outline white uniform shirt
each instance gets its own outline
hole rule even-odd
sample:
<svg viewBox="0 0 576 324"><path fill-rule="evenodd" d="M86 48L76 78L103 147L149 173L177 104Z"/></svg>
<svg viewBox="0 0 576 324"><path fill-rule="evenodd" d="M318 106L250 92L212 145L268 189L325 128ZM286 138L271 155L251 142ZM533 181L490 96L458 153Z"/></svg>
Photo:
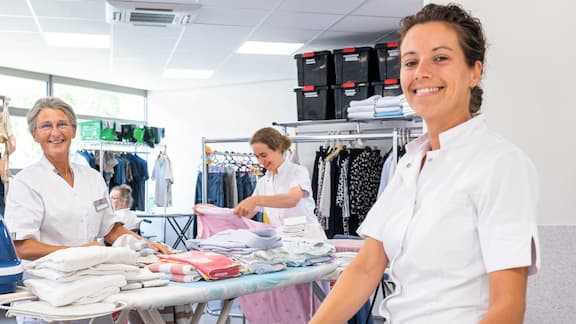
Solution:
<svg viewBox="0 0 576 324"><path fill-rule="evenodd" d="M53 165L43 156L40 161L24 169L16 175L11 183L6 202L5 219L8 228L14 240L34 239L47 244L77 246L93 241L108 234L117 220L109 203L108 190L102 177L98 172L86 166L75 164L70 164L74 175L74 187L70 186L63 178L56 173Z"/></svg>
<svg viewBox="0 0 576 324"><path fill-rule="evenodd" d="M139 229L139 225L140 221L137 216L136 213L128 208L123 208L125 209L119 209L114 211L115 214L119 222L122 222L127 229L132 230Z"/></svg>
<svg viewBox="0 0 576 324"><path fill-rule="evenodd" d="M279 166L277 174L273 175L272 172L268 172L261 178L258 181L255 189L253 195L271 195L284 194L294 187L299 186L305 193L296 206L291 208L279 208L265 207L259 210L266 213L272 225L277 226L282 226L284 218L302 216L306 216L308 223L317 224L318 222L314 214L315 203L312 197L312 192L310 178L308 171L304 166L298 165L286 160Z"/></svg>
<svg viewBox="0 0 576 324"><path fill-rule="evenodd" d="M395 293L381 303L380 310L393 324L438 323L477 324L487 310L489 294L488 272L530 265L530 273L535 273L539 265L536 217L538 194L538 181L535 167L522 151L488 129L484 117L481 115L440 134L440 150L430 151L427 134L407 145L407 153L399 162L396 173L382 195L373 207L358 231L362 236L369 236L382 242L388 259L392 279L396 284ZM427 160L420 172L423 156Z"/></svg>

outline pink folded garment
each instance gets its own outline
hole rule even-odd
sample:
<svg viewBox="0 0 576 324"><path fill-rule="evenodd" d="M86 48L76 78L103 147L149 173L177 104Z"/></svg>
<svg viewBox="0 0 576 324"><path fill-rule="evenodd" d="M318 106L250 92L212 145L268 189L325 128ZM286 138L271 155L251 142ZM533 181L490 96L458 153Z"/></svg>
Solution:
<svg viewBox="0 0 576 324"><path fill-rule="evenodd" d="M188 275L197 273L197 270L192 265L184 264L167 260L162 260L165 262L159 262L151 264L146 267L152 272L158 272L172 274Z"/></svg>
<svg viewBox="0 0 576 324"><path fill-rule="evenodd" d="M209 237L219 232L230 229L247 229L268 228L272 228L272 225L259 222L234 214L233 209L207 206L199 206L197 209L199 213L203 215L196 218L198 223L197 226L197 239L203 239Z"/></svg>
<svg viewBox="0 0 576 324"><path fill-rule="evenodd" d="M181 263L193 265L200 273L205 280L217 280L240 276L240 265L228 257L218 253L198 251L188 251L190 252L168 255L158 255L159 259L176 261Z"/></svg>

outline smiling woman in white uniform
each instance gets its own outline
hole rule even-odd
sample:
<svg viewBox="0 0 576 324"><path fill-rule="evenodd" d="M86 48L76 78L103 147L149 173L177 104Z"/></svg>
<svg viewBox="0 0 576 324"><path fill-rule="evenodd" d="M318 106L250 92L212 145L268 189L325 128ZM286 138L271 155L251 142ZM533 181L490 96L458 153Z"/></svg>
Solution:
<svg viewBox="0 0 576 324"><path fill-rule="evenodd" d="M69 149L76 132L76 116L70 105L57 98L49 97L38 100L27 116L29 129L35 141L41 145L43 155L40 161L24 169L15 176L11 184L6 203L5 220L13 238L17 253L21 259L34 260L60 249L77 246L104 245L96 239L103 236L111 244L122 234L137 235L122 226L121 222L115 217L108 198L108 190L101 175L87 166L75 164L69 161ZM155 249L165 253L170 252L160 244L149 242Z"/></svg>
<svg viewBox="0 0 576 324"><path fill-rule="evenodd" d="M271 127L259 129L253 136L250 141L253 151L259 162L267 171L266 175L259 179L252 196L245 199L235 208L235 214L251 218L259 211L264 211L273 226L282 226L285 218L301 216L305 216L308 224L319 224L314 214L315 203L312 197L311 183L308 171L305 167L293 163L284 158L284 154L291 146L290 139Z"/></svg>
<svg viewBox="0 0 576 324"><path fill-rule="evenodd" d="M479 111L482 100L482 91L478 86L482 75L486 45L480 22L458 6L429 4L418 13L403 19L400 26L401 85L408 102L427 124L429 132L409 144L388 187L373 207L358 232L365 237L365 243L359 254L346 270L310 323L343 323L362 305L379 283L387 266L396 285L394 293L381 303L380 312L393 324L457 323L461 324L522 323L525 310L527 275L537 271L539 262L536 217L538 194L538 182L535 167L521 150L489 129Z"/></svg>

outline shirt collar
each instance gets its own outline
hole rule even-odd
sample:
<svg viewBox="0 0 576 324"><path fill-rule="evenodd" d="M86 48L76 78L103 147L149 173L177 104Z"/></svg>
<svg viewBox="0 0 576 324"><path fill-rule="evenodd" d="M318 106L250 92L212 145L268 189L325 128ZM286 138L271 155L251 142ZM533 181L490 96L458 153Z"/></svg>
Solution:
<svg viewBox="0 0 576 324"><path fill-rule="evenodd" d="M287 163L288 164L285 158L282 163L278 166L277 171L276 175L277 174L278 174L282 173L287 167Z"/></svg>
<svg viewBox="0 0 576 324"><path fill-rule="evenodd" d="M62 176L54 166L46 157L43 153L41 160L40 161L40 165L44 168L51 171L60 176ZM70 170L72 174L73 178L75 172L73 167L71 163L70 166Z"/></svg>
<svg viewBox="0 0 576 324"><path fill-rule="evenodd" d="M445 131L439 134L440 150L443 150L463 144L467 144L468 136L481 129L486 128L485 115L480 114L467 121ZM432 150L429 141L428 132L415 139L406 145L406 151L411 154L418 152L426 152Z"/></svg>

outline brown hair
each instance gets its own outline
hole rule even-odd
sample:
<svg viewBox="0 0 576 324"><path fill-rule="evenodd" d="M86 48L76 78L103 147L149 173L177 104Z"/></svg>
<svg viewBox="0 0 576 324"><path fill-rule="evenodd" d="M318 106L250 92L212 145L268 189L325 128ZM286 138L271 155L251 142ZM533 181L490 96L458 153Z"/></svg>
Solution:
<svg viewBox="0 0 576 324"><path fill-rule="evenodd" d="M283 153L290 148L292 143L290 139L286 136L282 135L279 131L271 127L267 127L259 130L251 137L250 141L250 145L257 143L261 143L267 145L271 149L275 151L279 151Z"/></svg>
<svg viewBox="0 0 576 324"><path fill-rule="evenodd" d="M443 22L453 27L457 33L460 45L463 51L466 62L469 67L473 67L478 60L484 65L486 48L486 40L480 20L474 17L457 4L450 3L446 5L430 4L427 5L414 15L404 17L401 21L398 31L401 43L409 30L415 25L430 22ZM483 91L478 85L471 89L471 97L469 105L469 110L472 115L477 114L481 108Z"/></svg>

